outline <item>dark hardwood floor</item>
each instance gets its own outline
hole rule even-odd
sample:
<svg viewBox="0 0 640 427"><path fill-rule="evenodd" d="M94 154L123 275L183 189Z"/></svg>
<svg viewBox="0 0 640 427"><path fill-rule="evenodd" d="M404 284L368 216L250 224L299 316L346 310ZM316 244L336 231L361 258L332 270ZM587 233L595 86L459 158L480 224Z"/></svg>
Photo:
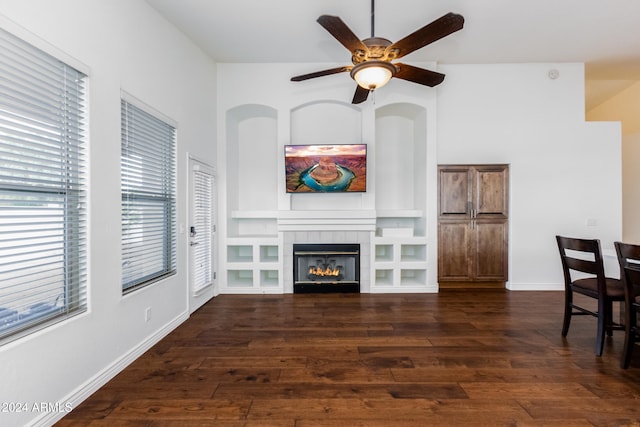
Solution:
<svg viewBox="0 0 640 427"><path fill-rule="evenodd" d="M574 317L567 339L561 338L563 292L512 292L501 290L444 290L437 294L346 294L255 296L221 295L210 301L192 317L65 417L57 426L275 426L282 427L332 426L402 427L427 426L640 426L640 349L628 371L619 367L623 333L617 331L606 343L602 358L594 355L596 327L595 317Z"/></svg>

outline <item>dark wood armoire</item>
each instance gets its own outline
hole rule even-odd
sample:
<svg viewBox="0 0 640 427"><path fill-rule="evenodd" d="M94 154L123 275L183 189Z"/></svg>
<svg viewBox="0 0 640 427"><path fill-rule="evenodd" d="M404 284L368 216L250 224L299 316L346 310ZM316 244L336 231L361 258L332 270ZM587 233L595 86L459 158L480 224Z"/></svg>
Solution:
<svg viewBox="0 0 640 427"><path fill-rule="evenodd" d="M508 277L508 224L509 170L508 165L500 164L488 164L484 165L439 165L438 170L438 210L439 214L438 227L438 281L440 287L504 287Z"/></svg>

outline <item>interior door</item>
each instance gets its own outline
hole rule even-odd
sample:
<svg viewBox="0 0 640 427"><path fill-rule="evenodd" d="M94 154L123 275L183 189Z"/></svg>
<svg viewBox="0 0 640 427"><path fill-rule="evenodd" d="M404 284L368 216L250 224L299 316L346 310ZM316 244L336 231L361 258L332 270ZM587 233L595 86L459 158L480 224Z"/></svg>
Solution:
<svg viewBox="0 0 640 427"><path fill-rule="evenodd" d="M188 232L189 252L189 278L190 312L194 311L207 301L210 297L214 296L214 288L216 275L215 254L215 236L216 228L214 211L215 193L215 177L213 169L204 163L194 159L190 159L189 164L190 175L189 180L190 189L189 194L190 199L189 204L190 210Z"/></svg>

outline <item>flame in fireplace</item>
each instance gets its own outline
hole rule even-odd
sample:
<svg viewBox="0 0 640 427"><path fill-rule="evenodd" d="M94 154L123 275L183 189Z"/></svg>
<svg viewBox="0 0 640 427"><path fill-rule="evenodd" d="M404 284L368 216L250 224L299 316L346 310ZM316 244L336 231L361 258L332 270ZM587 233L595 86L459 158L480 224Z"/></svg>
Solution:
<svg viewBox="0 0 640 427"><path fill-rule="evenodd" d="M340 272L341 271L337 268L332 268L328 266L324 268L320 266L313 266L309 268L308 274L311 275L326 277L335 277L339 276Z"/></svg>

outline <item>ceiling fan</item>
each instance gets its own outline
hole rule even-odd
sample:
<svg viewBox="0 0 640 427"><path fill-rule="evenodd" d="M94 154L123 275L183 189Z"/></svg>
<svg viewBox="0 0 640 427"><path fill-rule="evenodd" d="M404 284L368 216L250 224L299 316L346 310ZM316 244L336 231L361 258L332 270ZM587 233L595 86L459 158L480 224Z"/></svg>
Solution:
<svg viewBox="0 0 640 427"><path fill-rule="evenodd" d="M352 102L358 104L366 100L370 92L381 87L393 77L432 87L441 83L444 79L444 74L405 64L391 62L457 31L463 28L464 19L460 14L448 13L398 41L394 43L384 38L374 36L374 0L371 0L371 37L360 40L338 16L322 15L316 21L352 53L352 65L338 67L292 77L291 81L302 81L310 79L349 71L351 76L358 84Z"/></svg>

